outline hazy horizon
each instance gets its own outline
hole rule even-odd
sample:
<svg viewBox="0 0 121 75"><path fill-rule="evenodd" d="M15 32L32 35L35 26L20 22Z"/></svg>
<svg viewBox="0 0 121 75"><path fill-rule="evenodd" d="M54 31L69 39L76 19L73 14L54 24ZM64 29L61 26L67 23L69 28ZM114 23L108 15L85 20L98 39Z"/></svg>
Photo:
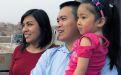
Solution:
<svg viewBox="0 0 121 75"><path fill-rule="evenodd" d="M39 0L1 0L0 5L0 11L1 9L0 14L0 22L2 22L16 24L21 21L20 20L21 17L27 10L36 8L45 10L48 14L50 18L50 20L52 25L56 25L56 17L59 10L59 5L63 2L68 1L70 0L41 0L43 1Z"/></svg>

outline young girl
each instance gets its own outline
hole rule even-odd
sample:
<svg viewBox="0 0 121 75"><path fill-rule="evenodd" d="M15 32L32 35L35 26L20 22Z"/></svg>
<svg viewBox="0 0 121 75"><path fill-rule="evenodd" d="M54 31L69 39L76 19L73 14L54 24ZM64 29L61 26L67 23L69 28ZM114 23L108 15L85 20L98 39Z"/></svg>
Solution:
<svg viewBox="0 0 121 75"><path fill-rule="evenodd" d="M88 1L90 0L85 0L84 2L83 0L78 9L77 16L78 14L78 20L77 25L79 30L82 35L74 44L73 50L74 50L70 58L70 61L68 66L66 70L66 75L100 75L100 72L105 63L106 56L108 52L108 45L109 47L110 54L115 48L119 50L116 51L119 51L120 49L119 43L115 40L114 39L120 40L119 39L119 28L115 27L117 26L114 27L115 22L114 22L115 20L113 16L114 16L113 9L113 5L109 4L107 0L96 0ZM114 60L111 60L111 63L112 65L116 65L116 61L115 63ZM111 42L110 47L109 45L109 41ZM116 31L118 33L113 33ZM112 28L114 28L113 30L112 32ZM111 59L114 57L112 55L112 57ZM106 37L106 38L104 37L105 35ZM118 20L120 19L115 19ZM111 36L114 35L116 36ZM117 23L119 23L118 21Z"/></svg>

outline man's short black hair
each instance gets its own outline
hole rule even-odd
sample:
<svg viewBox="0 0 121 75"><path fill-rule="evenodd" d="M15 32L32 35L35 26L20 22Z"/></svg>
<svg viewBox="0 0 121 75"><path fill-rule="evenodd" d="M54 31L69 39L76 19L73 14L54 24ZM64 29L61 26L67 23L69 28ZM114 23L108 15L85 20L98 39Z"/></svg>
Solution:
<svg viewBox="0 0 121 75"><path fill-rule="evenodd" d="M80 2L76 1L69 1L65 2L60 5L60 9L66 6L70 6L77 7L80 5Z"/></svg>
<svg viewBox="0 0 121 75"><path fill-rule="evenodd" d="M80 2L76 1L68 1L66 2L65 2L60 5L60 9L61 9L67 6L72 8L72 13L77 21L77 10L80 4Z"/></svg>

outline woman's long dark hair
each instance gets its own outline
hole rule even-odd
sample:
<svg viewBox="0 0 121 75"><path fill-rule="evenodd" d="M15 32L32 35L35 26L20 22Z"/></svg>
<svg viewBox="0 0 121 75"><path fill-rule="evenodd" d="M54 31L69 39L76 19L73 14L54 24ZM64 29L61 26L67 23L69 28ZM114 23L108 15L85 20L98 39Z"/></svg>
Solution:
<svg viewBox="0 0 121 75"><path fill-rule="evenodd" d="M29 10L26 12L25 13L21 18L21 26L23 23L24 19L28 16L33 16L38 23L40 28L40 32L41 32L39 36L39 41L38 39L39 43L38 46L36 46L42 48L46 46L50 43L51 43L52 37L52 32L49 18L47 14L44 10L40 9L32 9L30 10ZM22 44L23 48L20 50L24 50L28 45L28 44L25 39L24 34L23 37Z"/></svg>

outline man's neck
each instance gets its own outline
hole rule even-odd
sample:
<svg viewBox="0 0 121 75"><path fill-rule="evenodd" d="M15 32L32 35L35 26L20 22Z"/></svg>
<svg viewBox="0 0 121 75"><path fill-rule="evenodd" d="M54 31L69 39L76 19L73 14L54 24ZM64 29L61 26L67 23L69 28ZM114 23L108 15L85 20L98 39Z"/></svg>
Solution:
<svg viewBox="0 0 121 75"><path fill-rule="evenodd" d="M66 42L66 46L70 52L71 50L72 52L73 43L75 42Z"/></svg>
<svg viewBox="0 0 121 75"><path fill-rule="evenodd" d="M66 46L70 52L71 50L72 52L73 43L74 45L75 40L79 38L81 35L78 35L78 36L72 39L71 37L71 40L66 41Z"/></svg>

